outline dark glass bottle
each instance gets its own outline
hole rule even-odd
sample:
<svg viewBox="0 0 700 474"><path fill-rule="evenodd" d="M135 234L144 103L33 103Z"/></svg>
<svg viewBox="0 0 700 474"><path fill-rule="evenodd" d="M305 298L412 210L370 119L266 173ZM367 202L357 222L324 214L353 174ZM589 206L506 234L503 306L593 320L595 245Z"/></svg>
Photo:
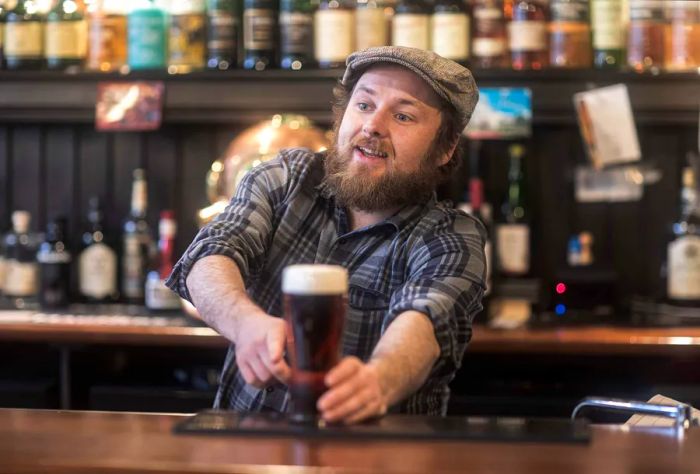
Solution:
<svg viewBox="0 0 700 474"><path fill-rule="evenodd" d="M211 69L225 70L237 67L237 52L239 41L239 36L240 26L235 0L208 0L207 5L207 67Z"/></svg>
<svg viewBox="0 0 700 474"><path fill-rule="evenodd" d="M590 68L592 64L591 31L590 26L589 0L550 0L551 21L549 25L550 37L550 67L565 68Z"/></svg>
<svg viewBox="0 0 700 474"><path fill-rule="evenodd" d="M78 261L79 283L79 292L82 298L89 302L107 302L115 300L118 294L117 283L117 254L107 242L103 227L103 215L99 199L94 197L90 199L87 217L87 226L82 236L83 247Z"/></svg>
<svg viewBox="0 0 700 474"><path fill-rule="evenodd" d="M547 23L548 17L547 4L539 0L515 0L512 9L512 20L508 23L509 41L509 48L511 56L511 67L516 70L535 69L542 69L548 67L549 63Z"/></svg>
<svg viewBox="0 0 700 474"><path fill-rule="evenodd" d="M592 34L593 60L595 68L620 68L624 61L625 42L624 7L623 0L591 0L591 20Z"/></svg>
<svg viewBox="0 0 700 474"><path fill-rule="evenodd" d="M484 68L501 68L509 66L508 52L503 0L476 0L473 7L472 63L475 67Z"/></svg>
<svg viewBox="0 0 700 474"><path fill-rule="evenodd" d="M19 0L13 8L8 10L6 17L5 28L4 52L6 69L21 69L36 70L44 67L44 26L45 18L40 12L38 2L33 0Z"/></svg>
<svg viewBox="0 0 700 474"><path fill-rule="evenodd" d="M431 9L429 5L422 0L399 0L396 6L392 27L392 45L397 46L404 46L427 50L430 49L430 25Z"/></svg>
<svg viewBox="0 0 700 474"><path fill-rule="evenodd" d="M498 260L498 267L501 274L508 276L523 276L528 274L530 270L530 235L529 214L525 196L524 146L518 144L512 144L509 148L510 159L509 163L507 195L501 207L500 219L496 231L496 253Z"/></svg>
<svg viewBox="0 0 700 474"><path fill-rule="evenodd" d="M243 31L244 55L243 65L245 69L263 70L273 67L277 63L276 59L277 29L278 12L277 3L273 0L244 0Z"/></svg>
<svg viewBox="0 0 700 474"><path fill-rule="evenodd" d="M354 35L355 31L355 23L354 10L346 0L321 0L320 4L314 15L314 57L320 68L344 68L346 57L354 51L355 47Z"/></svg>
<svg viewBox="0 0 700 474"><path fill-rule="evenodd" d="M4 68L4 42L6 17L6 13L7 9L4 2L0 2L0 69Z"/></svg>
<svg viewBox="0 0 700 474"><path fill-rule="evenodd" d="M482 175L480 158L481 142L478 140L471 140L469 146L469 164L470 172L468 193L471 213L480 220L486 229L487 235L484 250L486 262L486 286L485 295L491 294L492 289L492 219L491 206L485 200L484 184Z"/></svg>
<svg viewBox="0 0 700 474"><path fill-rule="evenodd" d="M143 304L146 273L153 256L154 249L149 227L146 220L147 208L147 187L144 169L135 169L133 175L131 209L129 217L124 225L123 234L122 273L122 296L126 302Z"/></svg>
<svg viewBox="0 0 700 474"><path fill-rule="evenodd" d="M60 218L50 222L47 227L45 239L41 244L37 253L37 262L39 263L40 273L39 304L44 309L53 309L67 307L70 301L70 271L72 258L66 244L65 230L67 226L65 218Z"/></svg>
<svg viewBox="0 0 700 474"><path fill-rule="evenodd" d="M664 2L659 0L630 0L629 8L630 18L628 33L627 61L629 66L639 72L663 67L664 63L666 20L664 9Z"/></svg>
<svg viewBox="0 0 700 474"><path fill-rule="evenodd" d="M279 21L280 27L280 68L296 70L308 68L314 62L314 33L313 29L314 17L313 6L310 0L281 0Z"/></svg>
<svg viewBox="0 0 700 474"><path fill-rule="evenodd" d="M53 7L46 16L45 44L44 52L48 69L65 69L71 67L79 67L83 65L87 56L88 38L88 25L85 16L85 9L82 0L60 0Z"/></svg>
<svg viewBox="0 0 700 474"><path fill-rule="evenodd" d="M470 57L469 19L466 6L463 0L436 0L433 8L431 22L431 49L438 54L461 64L466 64Z"/></svg>

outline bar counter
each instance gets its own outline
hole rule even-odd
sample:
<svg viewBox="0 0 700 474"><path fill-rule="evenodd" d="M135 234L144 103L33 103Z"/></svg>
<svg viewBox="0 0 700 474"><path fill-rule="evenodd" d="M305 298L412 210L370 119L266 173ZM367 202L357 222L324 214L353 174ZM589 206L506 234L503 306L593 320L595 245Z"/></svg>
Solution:
<svg viewBox="0 0 700 474"><path fill-rule="evenodd" d="M590 444L474 442L462 441L316 440L275 437L252 437L193 435L173 435L171 429L183 416L157 414L0 409L0 471L28 473L265 473L453 473L563 473L571 474L586 473L662 473L666 474L700 472L700 429L695 428L679 434L670 429L652 428L627 429L617 425L593 426Z"/></svg>

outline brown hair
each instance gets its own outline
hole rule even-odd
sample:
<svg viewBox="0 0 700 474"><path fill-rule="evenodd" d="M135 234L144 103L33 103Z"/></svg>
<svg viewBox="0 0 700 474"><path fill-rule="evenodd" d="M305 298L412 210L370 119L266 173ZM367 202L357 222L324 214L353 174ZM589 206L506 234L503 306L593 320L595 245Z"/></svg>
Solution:
<svg viewBox="0 0 700 474"><path fill-rule="evenodd" d="M441 105L441 124L431 145L431 155L436 156L441 156L449 151L456 144L455 150L447 163L439 167L439 173L443 181L448 178L459 165L462 157L461 143L460 138L462 131L459 127L460 119L457 110L443 99L439 97ZM339 81L333 88L332 110L333 114L333 130L336 134L350 100L354 87L361 76L365 71L357 71L354 78L345 84Z"/></svg>

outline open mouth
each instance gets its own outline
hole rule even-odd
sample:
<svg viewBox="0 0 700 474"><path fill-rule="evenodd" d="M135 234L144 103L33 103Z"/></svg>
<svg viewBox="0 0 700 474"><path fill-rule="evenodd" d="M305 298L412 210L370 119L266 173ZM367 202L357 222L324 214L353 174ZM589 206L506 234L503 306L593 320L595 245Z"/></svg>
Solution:
<svg viewBox="0 0 700 474"><path fill-rule="evenodd" d="M356 146L355 149L359 151L364 156L369 158L373 158L386 159L389 155L385 152L384 152L370 148L361 146Z"/></svg>

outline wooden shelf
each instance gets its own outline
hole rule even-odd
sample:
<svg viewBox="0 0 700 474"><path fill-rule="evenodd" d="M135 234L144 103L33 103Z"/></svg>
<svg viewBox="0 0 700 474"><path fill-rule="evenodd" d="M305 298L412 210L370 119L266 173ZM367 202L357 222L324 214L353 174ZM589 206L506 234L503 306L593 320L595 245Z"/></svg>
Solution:
<svg viewBox="0 0 700 474"><path fill-rule="evenodd" d="M206 71L173 75L160 71L123 74L115 73L104 74L89 72L70 73L39 71L0 71L0 122L15 123L88 123L93 122L97 84L102 81L155 80L166 82L164 121L168 123L253 123L274 113L293 112L305 114L314 120L327 123L331 121L330 106L333 86L342 74L342 70L262 71L233 70L218 72ZM529 87L533 93L533 122L538 125L574 124L575 120L572 99L574 93L597 87L619 83L628 85L637 123L672 124L693 124L697 122L700 99L700 73L681 73L639 74L627 71L567 70L528 71L494 70L473 70L479 87Z"/></svg>

